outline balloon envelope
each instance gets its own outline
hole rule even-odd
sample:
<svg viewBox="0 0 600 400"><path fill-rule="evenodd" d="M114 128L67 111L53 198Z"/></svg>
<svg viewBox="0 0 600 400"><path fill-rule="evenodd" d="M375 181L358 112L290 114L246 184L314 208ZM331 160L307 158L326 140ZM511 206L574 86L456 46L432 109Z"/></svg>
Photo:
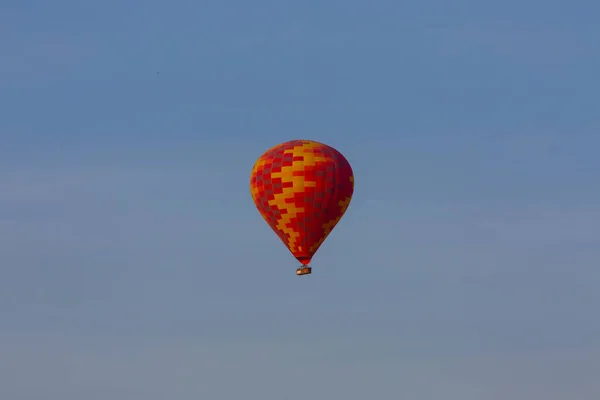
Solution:
<svg viewBox="0 0 600 400"><path fill-rule="evenodd" d="M349 206L354 191L354 178L352 168L344 156L334 148L318 142L307 140L293 140L275 146L265 152L256 162L251 172L250 181L251 195L258 210L264 219L298 261L307 266L316 252L340 220Z"/></svg>

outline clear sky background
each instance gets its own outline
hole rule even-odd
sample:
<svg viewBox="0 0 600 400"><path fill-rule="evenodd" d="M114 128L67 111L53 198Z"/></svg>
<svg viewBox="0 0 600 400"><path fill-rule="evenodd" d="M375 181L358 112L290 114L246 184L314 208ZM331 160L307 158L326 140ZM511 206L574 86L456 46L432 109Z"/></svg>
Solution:
<svg viewBox="0 0 600 400"><path fill-rule="evenodd" d="M153 400L176 399L231 400L380 399L465 400L600 399L600 156L600 37L598 1L519 0L491 1L281 1L2 0L0 8L0 398L8 400ZM351 161L356 177L355 196L345 217L314 258L312 276L297 278L294 273L297 263L255 210L249 191L250 168L263 151L279 142L301 138L322 141L339 149Z"/></svg>

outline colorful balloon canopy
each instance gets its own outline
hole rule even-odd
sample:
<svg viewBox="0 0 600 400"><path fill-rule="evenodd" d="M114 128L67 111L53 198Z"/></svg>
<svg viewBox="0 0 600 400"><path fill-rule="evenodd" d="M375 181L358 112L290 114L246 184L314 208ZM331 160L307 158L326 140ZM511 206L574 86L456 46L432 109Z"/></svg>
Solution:
<svg viewBox="0 0 600 400"><path fill-rule="evenodd" d="M298 261L307 267L321 245L343 216L350 204L354 189L354 178L352 168L344 156L334 148L318 142L307 140L294 140L271 147L256 162L252 170L250 181L251 195L258 210L268 224Z"/></svg>

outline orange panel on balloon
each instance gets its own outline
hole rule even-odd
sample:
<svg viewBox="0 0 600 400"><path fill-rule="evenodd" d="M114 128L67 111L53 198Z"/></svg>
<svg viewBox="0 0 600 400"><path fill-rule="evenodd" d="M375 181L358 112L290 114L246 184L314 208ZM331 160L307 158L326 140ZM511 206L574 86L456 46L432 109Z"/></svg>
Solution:
<svg viewBox="0 0 600 400"><path fill-rule="evenodd" d="M276 146L268 150L258 159L253 168L250 179L251 194L257 208L261 215L290 251L302 264L308 265L315 253L345 213L353 195L354 185L353 171L349 163L342 154L332 147L314 141L304 140L294 140Z"/></svg>

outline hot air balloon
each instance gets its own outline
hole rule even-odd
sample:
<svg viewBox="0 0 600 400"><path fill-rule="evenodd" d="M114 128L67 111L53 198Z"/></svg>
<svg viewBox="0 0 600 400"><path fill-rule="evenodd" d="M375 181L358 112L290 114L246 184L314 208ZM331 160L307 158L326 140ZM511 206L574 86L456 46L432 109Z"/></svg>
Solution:
<svg viewBox="0 0 600 400"><path fill-rule="evenodd" d="M263 218L293 255L302 265L296 271L297 275L311 274L310 262L317 251L345 213L351 201L354 189L354 178L352 168L344 156L337 150L325 144L309 140L293 140L272 147L259 157L253 167L250 178L250 188L252 197L257 208Z"/></svg>

